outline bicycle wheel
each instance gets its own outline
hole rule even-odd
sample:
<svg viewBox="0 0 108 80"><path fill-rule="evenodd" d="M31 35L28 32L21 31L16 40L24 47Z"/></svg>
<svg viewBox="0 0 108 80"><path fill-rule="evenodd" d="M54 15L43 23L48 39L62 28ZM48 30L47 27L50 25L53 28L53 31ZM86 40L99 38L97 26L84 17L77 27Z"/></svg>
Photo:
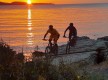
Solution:
<svg viewBox="0 0 108 80"><path fill-rule="evenodd" d="M49 46L47 46L45 50L45 57L47 58L51 57L51 50Z"/></svg>
<svg viewBox="0 0 108 80"><path fill-rule="evenodd" d="M59 55L58 54L58 45L54 45L56 46L53 46L52 50L53 49L52 51L55 56Z"/></svg>
<svg viewBox="0 0 108 80"><path fill-rule="evenodd" d="M69 54L70 52L70 45L68 41L66 48L66 54Z"/></svg>

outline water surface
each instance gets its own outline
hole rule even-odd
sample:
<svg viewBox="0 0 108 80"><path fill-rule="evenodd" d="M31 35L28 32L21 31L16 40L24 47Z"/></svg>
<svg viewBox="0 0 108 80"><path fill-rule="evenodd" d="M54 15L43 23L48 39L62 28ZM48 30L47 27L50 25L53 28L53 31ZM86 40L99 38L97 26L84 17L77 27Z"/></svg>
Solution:
<svg viewBox="0 0 108 80"><path fill-rule="evenodd" d="M30 6L32 7L24 6L13 5L7 6L9 5L0 6L0 38L1 38L10 45L16 50L20 52L23 46L25 52L32 52L37 45L40 47L40 50L44 50L44 49L47 44L47 42L42 41L43 36L48 28L48 25L52 24L58 30L61 35L61 36L58 42L60 46L61 45L67 43L67 39L62 38L63 34L64 31L71 21L72 22L73 22L78 31L78 36L88 36L93 39L95 39L99 37L106 36L108 35L108 4L101 4L95 5L97 4L80 5L80 4L78 5L62 5L38 6ZM68 35L68 32L67 33Z"/></svg>

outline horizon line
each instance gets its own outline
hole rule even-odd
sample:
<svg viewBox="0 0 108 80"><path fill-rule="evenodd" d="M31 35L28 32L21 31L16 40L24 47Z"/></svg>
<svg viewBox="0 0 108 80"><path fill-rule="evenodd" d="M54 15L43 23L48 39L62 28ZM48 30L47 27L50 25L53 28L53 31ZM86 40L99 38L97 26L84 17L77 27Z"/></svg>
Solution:
<svg viewBox="0 0 108 80"><path fill-rule="evenodd" d="M52 3L48 2L50 3L46 2L48 3L41 2L43 3L38 3L35 2L31 3L31 5L38 4L51 4L54 5L52 4L57 5L61 4L59 5L71 4L69 5L74 4L72 5L77 4L108 4L108 1L107 3L103 2L91 3L93 2L89 3L64 3L66 4L62 3ZM27 3L27 2L18 1L10 2L6 2L0 1L0 3L8 4L17 3L26 3L24 5L28 4Z"/></svg>

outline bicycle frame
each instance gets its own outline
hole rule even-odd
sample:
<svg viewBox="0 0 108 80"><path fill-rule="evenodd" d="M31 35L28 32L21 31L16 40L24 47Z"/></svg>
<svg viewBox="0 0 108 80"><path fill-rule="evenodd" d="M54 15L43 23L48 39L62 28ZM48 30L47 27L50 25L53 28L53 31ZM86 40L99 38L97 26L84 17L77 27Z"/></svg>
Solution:
<svg viewBox="0 0 108 80"><path fill-rule="evenodd" d="M47 57L51 57L52 54L57 55L58 53L58 46L56 46L56 45L49 42L48 45L45 50L46 56Z"/></svg>
<svg viewBox="0 0 108 80"><path fill-rule="evenodd" d="M70 38L72 39L67 42L66 50L66 54L69 54L70 52L70 47L74 47L76 43L76 38Z"/></svg>

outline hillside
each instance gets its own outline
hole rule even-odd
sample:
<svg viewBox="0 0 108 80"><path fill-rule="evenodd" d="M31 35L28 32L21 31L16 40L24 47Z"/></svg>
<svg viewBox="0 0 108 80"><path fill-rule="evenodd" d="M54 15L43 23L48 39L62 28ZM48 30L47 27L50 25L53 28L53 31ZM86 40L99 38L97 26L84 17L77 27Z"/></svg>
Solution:
<svg viewBox="0 0 108 80"><path fill-rule="evenodd" d="M10 3L0 2L0 5L27 5L27 3L25 2L14 2ZM55 5L52 3L32 3L32 5Z"/></svg>

